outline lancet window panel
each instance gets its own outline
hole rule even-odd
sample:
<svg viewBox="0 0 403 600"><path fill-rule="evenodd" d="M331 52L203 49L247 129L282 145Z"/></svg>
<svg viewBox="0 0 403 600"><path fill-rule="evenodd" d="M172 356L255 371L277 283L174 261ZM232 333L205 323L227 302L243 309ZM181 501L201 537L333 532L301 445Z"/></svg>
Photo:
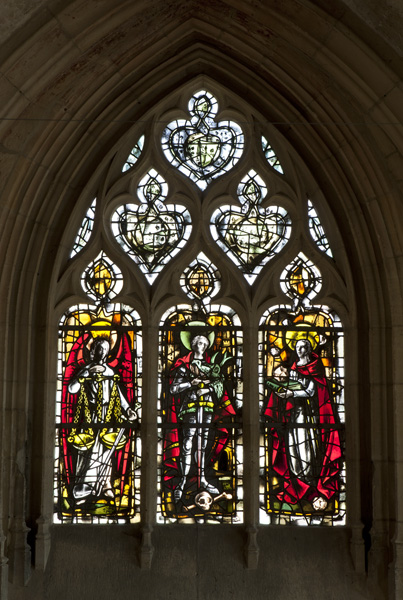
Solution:
<svg viewBox="0 0 403 600"><path fill-rule="evenodd" d="M78 305L67 312L60 322L58 360L58 385L56 409L55 484L55 522L120 522L135 521L139 519L141 446L140 437L142 377L141 373L142 345L141 326L138 314L127 306L120 304L111 304L106 308L93 305Z"/></svg>
<svg viewBox="0 0 403 600"><path fill-rule="evenodd" d="M187 305L180 305L171 309L163 318L160 330L160 365L158 413L159 440L158 449L159 473L159 488L157 521L163 523L239 523L243 521L243 445L241 416L243 393L242 368L242 330L238 317L228 306L212 305L208 311L195 313L194 308Z"/></svg>
<svg viewBox="0 0 403 600"><path fill-rule="evenodd" d="M345 525L346 497L346 486L344 448L344 338L340 320L332 310L325 306L314 306L300 310L284 305L271 308L262 318L259 334L259 396L261 420L260 463L261 473L260 510L262 523L306 525Z"/></svg>

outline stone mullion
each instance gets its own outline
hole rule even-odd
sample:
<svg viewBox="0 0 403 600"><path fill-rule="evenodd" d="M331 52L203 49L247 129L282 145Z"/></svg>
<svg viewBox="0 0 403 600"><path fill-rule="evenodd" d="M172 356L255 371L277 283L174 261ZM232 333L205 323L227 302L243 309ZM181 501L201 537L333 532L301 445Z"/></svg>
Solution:
<svg viewBox="0 0 403 600"><path fill-rule="evenodd" d="M141 474L141 507L142 537L140 557L141 567L145 569L150 569L153 553L153 548L151 538L152 531L156 516L157 496L157 446L158 442L157 429L157 393L158 387L157 383L158 363L158 327L152 324L144 328L143 353L143 384L142 407L142 456L141 461L142 465Z"/></svg>
<svg viewBox="0 0 403 600"><path fill-rule="evenodd" d="M259 548L257 544L257 535L259 519L259 413L258 390L258 334L253 315L249 314L249 322L245 324L244 333L244 362L243 369L244 391L243 420L244 442L244 490L245 526L248 535L245 550L245 559L248 568L254 569L258 567Z"/></svg>

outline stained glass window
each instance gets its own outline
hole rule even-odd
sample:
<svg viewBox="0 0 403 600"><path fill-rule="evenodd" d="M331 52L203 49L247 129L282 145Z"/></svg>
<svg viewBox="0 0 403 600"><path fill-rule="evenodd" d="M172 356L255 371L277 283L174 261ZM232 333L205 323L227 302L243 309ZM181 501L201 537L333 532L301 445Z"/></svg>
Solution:
<svg viewBox="0 0 403 600"><path fill-rule="evenodd" d="M317 245L319 249L326 253L328 256L333 257L333 255L327 238L316 211L311 201L308 199L308 224L310 233L313 239Z"/></svg>
<svg viewBox="0 0 403 600"><path fill-rule="evenodd" d="M84 248L90 239L94 224L96 204L96 197L92 203L87 212L83 220L76 237L72 250L70 254L70 258L74 257L74 256Z"/></svg>
<svg viewBox="0 0 403 600"><path fill-rule="evenodd" d="M58 375L56 410L56 435L54 476L55 492L55 522L93 523L134 522L139 520L141 447L139 435L141 416L141 369L142 341L139 315L127 305L111 302L121 282L119 271L102 252L99 257L87 268L82 277L83 285L91 289L95 304L78 304L65 313L59 324Z"/></svg>
<svg viewBox="0 0 403 600"><path fill-rule="evenodd" d="M177 305L168 310L162 318L160 330L160 370L158 411L159 433L159 500L157 518L160 523L182 522L231 523L243 521L243 494L242 477L243 457L241 411L243 393L242 376L242 332L239 319L233 309L223 305L207 305L200 302L195 305ZM202 273L200 257L181 278L194 297L200 289L199 300L205 295L205 291L216 278L214 271L203 273L199 279L198 272Z"/></svg>
<svg viewBox="0 0 403 600"><path fill-rule="evenodd" d="M252 284L265 264L277 254L284 246L290 237L291 231L291 220L286 210L279 206L262 207L261 203L268 192L262 178L252 169L242 180L238 187L238 195L239 205L223 205L212 214L211 227L212 234L217 243L242 270L247 281Z"/></svg>
<svg viewBox="0 0 403 600"><path fill-rule="evenodd" d="M293 299L296 307L310 305L310 300L317 296L322 286L322 278L320 272L311 260L309 260L304 253L300 252L296 258L284 269L280 276L280 285L282 290L288 297Z"/></svg>
<svg viewBox="0 0 403 600"><path fill-rule="evenodd" d="M180 283L183 290L188 296L202 303L209 303L211 298L217 295L220 287L221 276L216 266L209 260L205 254L201 252L190 264L185 270L180 279Z"/></svg>
<svg viewBox="0 0 403 600"><path fill-rule="evenodd" d="M122 168L122 172L125 172L132 168L139 159L143 149L144 145L145 136L143 134L135 145L131 150L130 153L125 162Z"/></svg>
<svg viewBox="0 0 403 600"><path fill-rule="evenodd" d="M158 142L145 156L145 135L131 135L130 145L113 149L116 160L105 159L95 199L83 219L71 252L71 258L83 249L103 248L77 279L77 260L67 261L60 272L60 301L66 302L66 282L73 282L71 306L59 321L55 459L54 466L55 523L131 523L140 521L140 511L161 524L203 524L248 523L259 508L260 524L315 525L343 525L346 519L346 482L344 448L344 342L342 323L331 305L334 281L338 298L343 297L343 277L332 277L337 261L321 260L321 272L314 262L319 250L332 257L329 242L312 202L305 195L309 182L290 152L286 162L292 166L284 179L286 155L276 151L288 147L272 129L273 139L261 135L261 115L235 97L225 104L229 92L214 94L200 85L176 114L169 99L147 116L150 139ZM149 484L140 486L141 461L146 452L151 464L158 463L156 515L149 511L155 498ZM243 475L258 438L260 455L259 506L252 476L244 487ZM157 425L141 444L142 393L148 407L157 406ZM260 420L247 423L250 442L244 457L242 409L244 399L248 415L259 400ZM158 346L147 344L143 352L141 320L136 310L144 310L150 329L158 328ZM158 370L149 373L150 385L142 387L142 362L153 365L158 357ZM249 340L247 377L243 378L243 337ZM125 266L125 276L104 250ZM259 322L258 353L253 331ZM326 304L319 299L323 288L327 292ZM134 307L123 304L131 293ZM250 507L244 515L244 492ZM244 139L244 122L252 138ZM319 186L315 184L315 197L320 201Z"/></svg>
<svg viewBox="0 0 403 600"><path fill-rule="evenodd" d="M119 206L112 217L112 230L117 240L131 259L135 261L146 276L151 284L164 266L184 246L190 235L191 229L191 221L189 212L181 204L164 204L168 194L168 186L164 179L155 169L151 169L140 182L138 189L138 196L140 200L140 205L130 203Z"/></svg>
<svg viewBox="0 0 403 600"><path fill-rule="evenodd" d="M211 181L233 168L243 153L244 143L243 131L237 123L227 120L216 122L218 107L216 98L209 91L202 90L192 96L188 105L188 109L191 116L189 120L179 119L168 124L163 133L162 140L162 147L165 155L169 162L196 183L200 189L204 190Z"/></svg>
<svg viewBox="0 0 403 600"><path fill-rule="evenodd" d="M282 174L284 173L283 169L279 160L271 145L269 143L265 136L262 136L261 139L263 152L268 163L277 171Z"/></svg>
<svg viewBox="0 0 403 600"><path fill-rule="evenodd" d="M81 284L84 291L92 300L104 304L120 293L123 287L123 277L119 268L113 264L102 250L94 261L93 260L84 272L81 279Z"/></svg>
<svg viewBox="0 0 403 600"><path fill-rule="evenodd" d="M320 287L319 272L307 259L304 265L300 255L284 272L289 282L283 287L294 301L293 306L277 305L268 310L261 319L259 337L261 436L261 467L262 477L260 493L261 522L293 525L345 525L344 405L344 355L343 332L340 320L334 311L324 305L311 305L310 300Z"/></svg>

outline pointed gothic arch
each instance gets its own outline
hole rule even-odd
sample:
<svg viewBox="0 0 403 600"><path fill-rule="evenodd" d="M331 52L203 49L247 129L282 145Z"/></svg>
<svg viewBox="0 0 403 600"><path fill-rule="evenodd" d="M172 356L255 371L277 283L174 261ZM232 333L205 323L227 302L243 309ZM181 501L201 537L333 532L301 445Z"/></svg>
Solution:
<svg viewBox="0 0 403 600"><path fill-rule="evenodd" d="M123 302L136 306L145 324L145 339L157 324L156 316L167 302L178 302L182 295L178 275L205 247L218 265L223 278L219 301L238 304L243 315L256 311L245 328L258 327L259 307L275 297L281 303L280 272L292 256L304 249L322 267L325 297L332 305L336 296L345 316L350 313L345 281L351 278L335 221L329 228L330 240L336 240L336 259L331 259L323 251L309 216L308 197L315 196L319 211L325 213L329 210L316 182L287 140L264 121L264 117L249 104L204 75L193 79L157 104L116 143L91 177L70 220L77 223L80 212L82 223L74 233L68 226L60 251L62 270L56 277L59 281L56 292L59 299L82 294L78 273L95 253L107 251L124 270L124 288L119 296ZM243 382L247 400L244 410L250 424L243 453L247 470L257 449L259 414L251 390L257 377L256 355L245 356L250 374ZM144 415L149 430L155 434L155 408L152 403L157 373L150 368L143 376L148 381ZM252 487L259 487L257 469L248 480L244 499L250 525L257 523L259 507L253 501ZM203 151L199 142L205 135L211 156L178 154L183 139L198 140L194 151ZM152 504L155 493L144 499L151 526L156 516ZM142 360L145 365L157 363L146 343ZM232 158L232 136L238 136L240 145L236 160ZM144 449L145 455L152 455L153 442L148 441ZM75 496L65 488L63 494L72 497L66 504L75 505ZM176 140L172 150L166 150L167 139ZM163 508L164 516L176 514L174 509ZM173 504L167 491L162 505ZM82 514L82 500L81 496L75 513ZM351 519L354 523L355 505L351 500ZM156 485L156 472L146 475ZM201 319L200 307L194 312L194 319ZM116 502L103 496L100 501L107 504ZM316 212L317 227L324 229ZM74 245L74 255L64 249ZM59 458L58 474L64 468ZM156 463L156 456L149 459L151 465ZM192 121L181 118L190 113ZM203 83L208 92L199 92ZM217 494L223 490L211 485ZM87 197L87 206L83 214L84 201ZM87 500L91 498L89 483L88 488ZM190 494L188 505L195 501ZM104 518L110 522L107 510ZM344 453L344 443L339 450Z"/></svg>
<svg viewBox="0 0 403 600"><path fill-rule="evenodd" d="M393 407L395 389L385 388L386 379L396 370L397 351L391 350L397 339L392 331L402 309L397 264L398 247L393 222L398 222L398 199L390 175L394 167L387 154L400 146L398 133L383 134L378 123L370 133L358 125L344 126L353 122L360 105L351 74L344 70L335 77L346 95L336 93L317 97L314 82L327 85L335 72L322 79L318 60L309 66L289 48L276 47L275 63L263 65L253 56L254 48L247 50L240 47L247 42L245 34L223 43L224 49L216 47L212 24L198 21L189 28L189 22L169 31L169 55L164 63L158 53L167 39L148 45L146 70L133 69L131 83L136 82L136 97L130 96L130 81L120 88L109 78L102 78L108 94L93 93L93 101L87 101L89 123L49 123L35 131L31 149L5 161L14 167L5 189L8 214L3 240L7 249L3 274L5 303L4 340L21 350L19 356L6 350L4 359L6 416L5 429L10 423L14 437L5 436L6 457L20 451L29 430L29 446L33 448L27 471L4 459L4 480L11 483L15 518L3 520L12 532L6 544L13 574L25 538L24 521L40 523L36 557L40 564L46 523L40 517L50 513L48 477L40 475L43 455L47 456L51 445L48 436L52 412L49 408L54 400L54 367L51 356L43 357L43 347L51 348L56 336L57 318L52 312L57 300L61 311L67 308L64 295L74 274L68 272L56 298L55 285L90 198L94 197L91 175L126 131L126 125L113 122L117 117L143 119L147 108L153 106L189 77L203 74L250 101L265 118L278 124L273 126L303 160L308 173L313 174L317 187L310 188L310 197L318 208L323 194L327 200L318 213L329 238L336 223L342 235L330 241L332 249L342 249L342 238L352 275L347 282L352 321L344 320L352 339L350 368L354 376L350 381L351 437L347 449L352 484L353 542L362 546L361 518L368 532L372 527L372 561L384 556L394 534L398 535L398 526L390 524L399 516L399 503L394 495L395 465L393 457L391 477L382 467L387 456L399 456L393 437L386 441L388 426L379 423L399 421ZM71 74L67 81L50 82L54 92L74 90L77 99L84 86L74 86ZM268 308L263 283L249 312ZM150 313L141 315L147 325L155 318L152 311L160 311L165 298L154 298ZM32 97L40 97L45 69L35 83L27 81ZM15 102L19 115L33 116L38 108L33 100L24 113ZM364 73L361 79L369 104L373 98ZM11 146L19 146L15 140L23 137L18 127L9 139ZM80 106L70 101L70 115L80 117ZM139 278L138 302L147 295L145 286ZM386 106L380 105L379 122L390 115ZM341 305L343 298L337 291L331 302ZM63 236L64 251L53 258ZM144 483L153 505L151 482ZM79 201L80 207L68 222L68 216ZM333 49L331 57L335 64L341 56ZM276 289L267 268L267 284ZM178 31L184 33L179 48L176 39ZM280 26L284 15L277 15L275 26ZM364 42L348 41L361 50ZM107 126L95 122L97 118L108 120ZM188 45L193 32L198 43ZM73 64L73 57L66 53L66 63ZM288 45L294 28L285 35ZM380 62L373 57L372 64L378 67ZM229 278L237 269L231 265ZM170 282L167 274L162 289ZM371 456L375 466L371 476ZM163 78L157 64L163 65ZM95 89L95 78L88 87ZM326 125L316 126L317 119ZM183 75L184 63L189 69ZM341 279L335 285L343 288ZM20 388L11 385L18 380ZM359 423L365 424L360 434ZM88 184L88 193L81 193Z"/></svg>

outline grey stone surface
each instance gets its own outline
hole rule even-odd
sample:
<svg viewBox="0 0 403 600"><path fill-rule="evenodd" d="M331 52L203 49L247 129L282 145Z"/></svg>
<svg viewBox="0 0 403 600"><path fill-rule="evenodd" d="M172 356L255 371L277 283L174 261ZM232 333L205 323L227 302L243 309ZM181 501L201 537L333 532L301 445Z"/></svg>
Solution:
<svg viewBox="0 0 403 600"><path fill-rule="evenodd" d="M0 319L0 586L1 600L91 598L197 598L350 599L398 600L403 597L403 462L402 401L403 377L402 242L403 104L402 99L403 5L397 0L384 2L284 0L140 0L2 0L0 8L0 310ZM192 84L210 85L245 117L270 129L283 150L298 167L295 179L272 189L295 199L309 192L322 208L321 216L337 258L336 265L319 264L329 281L322 300L336 306L346 327L346 391L347 421L348 527L339 529L262 528L258 533L259 561L257 570L246 570L244 554L247 537L245 527L156 526L151 537L155 549L151 570L140 569L140 530L136 527L50 527L53 489L52 472L57 323L64 309L83 298L78 278L86 263L80 256L72 267L68 262L68 252L88 203L107 170L113 187L113 156L129 147L131 135L161 120L183 101ZM252 302L249 288L227 275L225 297L239 309L243 322L252 323L279 293L269 271L256 285ZM149 344L156 344L156 324L174 289L173 269L151 293L141 277L127 276L126 300L157 315L149 330ZM257 433L256 386L251 379L243 416L248 429L247 524L254 525L257 519L256 462ZM153 525L156 493L155 456L144 458L144 520ZM155 375L144 382L148 403L144 427L150 449L155 441ZM25 526L37 530L36 566L31 567ZM202 202L193 202L194 217L207 229L205 207L215 199L207 194ZM169 186L185 196L193 192L168 174ZM117 252L104 230L93 243L94 253L102 242ZM250 147L243 165L264 164ZM300 240L306 235L306 223L294 209ZM162 161L158 148L152 147L146 161ZM226 184L218 181L214 194L228 194ZM255 373L256 361L251 352L246 372ZM149 358L148 374L155 372L156 359Z"/></svg>

